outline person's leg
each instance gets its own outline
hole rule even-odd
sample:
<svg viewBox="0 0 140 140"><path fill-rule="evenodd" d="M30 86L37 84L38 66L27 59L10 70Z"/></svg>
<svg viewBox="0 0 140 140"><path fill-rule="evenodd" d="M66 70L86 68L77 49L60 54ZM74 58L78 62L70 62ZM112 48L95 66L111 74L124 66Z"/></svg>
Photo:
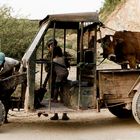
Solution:
<svg viewBox="0 0 140 140"><path fill-rule="evenodd" d="M50 73L47 73L47 74L44 81L43 86L43 88L46 88L47 82L48 82Z"/></svg>
<svg viewBox="0 0 140 140"><path fill-rule="evenodd" d="M53 100L54 99L54 95L55 85L56 74L53 72L51 85L51 99Z"/></svg>
<svg viewBox="0 0 140 140"><path fill-rule="evenodd" d="M58 89L54 89L54 93L53 102L58 102Z"/></svg>
<svg viewBox="0 0 140 140"><path fill-rule="evenodd" d="M63 103L64 102L63 97L64 99L63 95L64 96L63 92L64 92L63 88L64 84L63 81L60 86L59 90L60 102ZM62 87L62 85L63 85L63 86Z"/></svg>
<svg viewBox="0 0 140 140"><path fill-rule="evenodd" d="M67 115L67 113L63 113L62 120L69 120L70 119Z"/></svg>
<svg viewBox="0 0 140 140"><path fill-rule="evenodd" d="M58 102L58 98L60 85L60 82L55 82L54 92L54 96L53 100L54 102Z"/></svg>
<svg viewBox="0 0 140 140"><path fill-rule="evenodd" d="M50 118L50 120L58 120L59 119L58 114L59 113L55 113L53 117Z"/></svg>

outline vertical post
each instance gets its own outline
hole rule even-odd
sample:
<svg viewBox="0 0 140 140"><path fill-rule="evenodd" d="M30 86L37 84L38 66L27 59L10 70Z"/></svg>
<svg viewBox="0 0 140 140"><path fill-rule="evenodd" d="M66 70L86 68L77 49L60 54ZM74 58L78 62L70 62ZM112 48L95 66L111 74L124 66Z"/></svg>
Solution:
<svg viewBox="0 0 140 140"><path fill-rule="evenodd" d="M81 28L80 41L80 62L84 61L83 60L83 22L81 22ZM82 75L81 71L81 67L79 67L79 86L78 99L78 109L80 108L80 104L81 90L81 73Z"/></svg>
<svg viewBox="0 0 140 140"><path fill-rule="evenodd" d="M1 41L1 37L0 39L0 51L2 51L2 49L1 46L2 48Z"/></svg>
<svg viewBox="0 0 140 140"><path fill-rule="evenodd" d="M93 81L94 79L93 84L94 82L93 87L93 93L94 91L93 96L93 100L95 103L95 107L97 105L97 109L99 113L100 109L100 105L99 102L100 100L98 96L96 95L98 94L97 89L97 77L96 66L96 62L97 48L97 26L96 26L95 30L94 33L95 31L94 44L94 52L93 50L94 54L94 59L93 57L94 60L93 61L94 65L93 70L94 77ZM97 101L97 104L96 103Z"/></svg>
<svg viewBox="0 0 140 140"><path fill-rule="evenodd" d="M40 82L40 87L42 87L42 83L43 79L42 81L43 71L43 64L41 62L41 69ZM44 49L44 38L43 36L42 43L42 48L41 55L41 59L43 59Z"/></svg>
<svg viewBox="0 0 140 140"><path fill-rule="evenodd" d="M64 53L65 55L66 47L66 29L64 29Z"/></svg>
<svg viewBox="0 0 140 140"><path fill-rule="evenodd" d="M80 62L84 61L83 60L83 22L81 22L81 27L79 28L81 28L80 41Z"/></svg>
<svg viewBox="0 0 140 140"><path fill-rule="evenodd" d="M30 111L28 110L33 111L34 109L34 96L35 82L35 61L34 61L36 57L35 53L35 51L29 60L27 66L27 85L25 99L25 107L24 105L25 111Z"/></svg>
<svg viewBox="0 0 140 140"><path fill-rule="evenodd" d="M53 49L52 47L51 60L51 66L50 79L50 90L49 103L49 107L48 105L49 109L50 111L51 109L51 101L52 87L52 78L53 72L52 74L53 68ZM53 34L53 40L55 39L55 27L56 23L54 21ZM54 41L53 41L53 45L54 45Z"/></svg>
<svg viewBox="0 0 140 140"><path fill-rule="evenodd" d="M88 30L88 49L89 47L90 35L90 33L91 35L90 30Z"/></svg>

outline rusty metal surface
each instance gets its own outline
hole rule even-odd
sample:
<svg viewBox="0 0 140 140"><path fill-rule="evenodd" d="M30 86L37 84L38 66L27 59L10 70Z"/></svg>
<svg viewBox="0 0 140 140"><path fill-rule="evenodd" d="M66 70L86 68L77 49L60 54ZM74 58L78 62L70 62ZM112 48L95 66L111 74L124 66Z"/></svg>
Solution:
<svg viewBox="0 0 140 140"><path fill-rule="evenodd" d="M49 15L45 17L47 18L45 18L42 20L41 20L39 24L41 25L46 22L50 20L50 21L65 22L72 22L70 23L75 22L99 22L98 13L94 12L86 12L84 13L75 13L63 14Z"/></svg>

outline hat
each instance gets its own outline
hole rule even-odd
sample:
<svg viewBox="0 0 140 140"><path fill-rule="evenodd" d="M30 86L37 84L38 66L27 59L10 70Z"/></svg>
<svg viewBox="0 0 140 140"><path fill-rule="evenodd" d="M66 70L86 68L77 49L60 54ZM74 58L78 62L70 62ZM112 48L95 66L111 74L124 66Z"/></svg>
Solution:
<svg viewBox="0 0 140 140"><path fill-rule="evenodd" d="M2 52L0 52L0 66L5 60L5 54Z"/></svg>
<svg viewBox="0 0 140 140"><path fill-rule="evenodd" d="M47 47L48 46L54 43L54 46L57 46L57 41L54 39L49 39L47 43Z"/></svg>

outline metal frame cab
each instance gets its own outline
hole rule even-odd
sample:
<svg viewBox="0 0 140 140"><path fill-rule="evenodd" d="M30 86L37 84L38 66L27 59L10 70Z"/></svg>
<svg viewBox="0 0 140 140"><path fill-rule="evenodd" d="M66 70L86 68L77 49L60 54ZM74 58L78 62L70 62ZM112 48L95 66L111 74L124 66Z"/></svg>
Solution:
<svg viewBox="0 0 140 140"><path fill-rule="evenodd" d="M25 110L34 110L34 93L36 85L36 65L40 63L40 87L42 87L44 75L43 71L45 62L44 61L44 57L46 50L45 43L50 37L56 39L63 40L61 45L64 55L68 48L68 43L67 38L70 33L75 33L75 42L71 42L71 46L75 44L75 65L76 69L75 74L75 79L68 79L67 83L64 87L64 108L62 109L52 108L53 104L51 102L49 98L47 111L52 112L58 112L62 111L66 112L67 109L76 110L87 109L92 108L90 109L96 108L96 94L97 96L96 89L96 49L97 31L100 24L98 13L94 12L89 13L79 13L65 14L49 15L45 18L39 22L39 30L35 37L33 41L27 50L22 59L23 65L27 70L27 85L25 103Z"/></svg>

